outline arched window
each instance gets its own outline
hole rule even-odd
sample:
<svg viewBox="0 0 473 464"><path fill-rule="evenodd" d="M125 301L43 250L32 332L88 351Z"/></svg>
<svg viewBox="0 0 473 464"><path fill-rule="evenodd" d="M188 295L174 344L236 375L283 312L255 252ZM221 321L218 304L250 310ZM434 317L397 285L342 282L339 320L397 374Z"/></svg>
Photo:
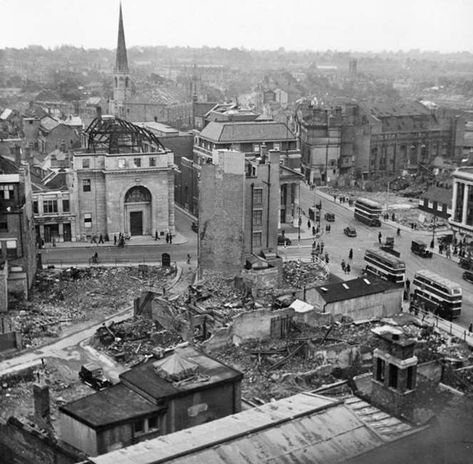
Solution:
<svg viewBox="0 0 473 464"><path fill-rule="evenodd" d="M146 202L150 202L151 200L151 195L149 191L149 190L144 187L140 186L135 186L137 187L132 187L126 194L125 199L125 203Z"/></svg>

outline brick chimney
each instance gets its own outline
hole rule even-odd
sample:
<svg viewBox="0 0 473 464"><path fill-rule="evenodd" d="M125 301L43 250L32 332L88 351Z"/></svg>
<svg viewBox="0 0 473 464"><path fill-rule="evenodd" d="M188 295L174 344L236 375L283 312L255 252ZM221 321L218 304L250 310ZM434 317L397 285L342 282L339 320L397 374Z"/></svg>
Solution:
<svg viewBox="0 0 473 464"><path fill-rule="evenodd" d="M415 396L416 390L417 358L414 354L415 340L409 338L394 329L390 331L384 331L378 330L374 331L382 342L381 347L374 350L373 357L373 369L371 403L383 409L396 416L408 419L413 418Z"/></svg>
<svg viewBox="0 0 473 464"><path fill-rule="evenodd" d="M49 386L42 382L43 381L39 381L33 384L34 414L34 418L37 425L42 428L48 430L52 428L51 424L50 413L50 405Z"/></svg>

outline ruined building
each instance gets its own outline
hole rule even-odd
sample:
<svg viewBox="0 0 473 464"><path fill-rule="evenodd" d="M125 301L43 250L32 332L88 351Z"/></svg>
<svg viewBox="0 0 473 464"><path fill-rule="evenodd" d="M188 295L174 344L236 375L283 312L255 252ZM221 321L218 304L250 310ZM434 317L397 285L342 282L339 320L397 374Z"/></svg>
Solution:
<svg viewBox="0 0 473 464"><path fill-rule="evenodd" d="M147 129L111 116L105 116L94 120L84 132L83 137L84 148L73 155L73 168L69 182L72 187L71 208L75 215L75 227L72 240L89 238L100 234L112 238L114 234L124 233L131 235L163 235L168 231L175 234L174 211L174 160L173 153L165 148L154 134Z"/></svg>
<svg viewBox="0 0 473 464"><path fill-rule="evenodd" d="M21 299L27 298L36 270L36 246L32 207L32 194L29 165L24 163L20 166L0 156L0 312L8 310L8 300L11 295Z"/></svg>

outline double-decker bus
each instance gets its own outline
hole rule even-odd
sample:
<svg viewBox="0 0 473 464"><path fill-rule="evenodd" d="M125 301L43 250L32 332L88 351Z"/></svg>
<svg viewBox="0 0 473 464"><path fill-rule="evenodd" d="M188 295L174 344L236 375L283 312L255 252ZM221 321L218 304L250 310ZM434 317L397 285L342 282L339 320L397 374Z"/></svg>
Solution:
<svg viewBox="0 0 473 464"><path fill-rule="evenodd" d="M377 227L381 226L381 221L380 223L379 216L382 211L382 206L378 203L374 201L367 199L362 198L358 198L355 203L355 209L354 216L357 220L362 222L368 225Z"/></svg>
<svg viewBox="0 0 473 464"><path fill-rule="evenodd" d="M364 259L366 263L366 271L383 279L394 283L400 286L403 286L405 281L405 276L406 266L404 262L396 257L384 251L372 249L368 249L365 253Z"/></svg>
<svg viewBox="0 0 473 464"><path fill-rule="evenodd" d="M420 305L440 316L450 320L459 316L461 312L462 298L462 287L457 283L447 279L429 270L421 270L416 272L413 282L414 298L415 305Z"/></svg>

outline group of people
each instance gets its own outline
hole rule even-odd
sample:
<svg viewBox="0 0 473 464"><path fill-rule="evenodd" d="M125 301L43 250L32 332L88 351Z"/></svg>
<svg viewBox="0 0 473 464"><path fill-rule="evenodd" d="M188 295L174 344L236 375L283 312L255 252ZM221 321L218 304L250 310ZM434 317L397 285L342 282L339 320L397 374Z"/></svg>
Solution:
<svg viewBox="0 0 473 464"><path fill-rule="evenodd" d="M353 200L350 200L348 197L340 195L339 197L336 196L338 195L333 195L334 201L335 203L337 200L337 198L338 198L340 203L343 204L348 202L350 205L350 207L353 202Z"/></svg>
<svg viewBox="0 0 473 464"><path fill-rule="evenodd" d="M105 239L103 235L104 234L100 234L98 238L97 235L93 235L91 238L91 242L89 243L98 244L103 244L106 242L104 241L109 241L109 239L108 234L105 235Z"/></svg>
<svg viewBox="0 0 473 464"><path fill-rule="evenodd" d="M345 274L349 274L351 271L351 267L349 263L346 263L344 259L342 259L341 266L342 270Z"/></svg>
<svg viewBox="0 0 473 464"><path fill-rule="evenodd" d="M114 234L114 245L119 247L122 248L125 246L125 240L129 238L120 232L118 236L118 239L116 234Z"/></svg>

